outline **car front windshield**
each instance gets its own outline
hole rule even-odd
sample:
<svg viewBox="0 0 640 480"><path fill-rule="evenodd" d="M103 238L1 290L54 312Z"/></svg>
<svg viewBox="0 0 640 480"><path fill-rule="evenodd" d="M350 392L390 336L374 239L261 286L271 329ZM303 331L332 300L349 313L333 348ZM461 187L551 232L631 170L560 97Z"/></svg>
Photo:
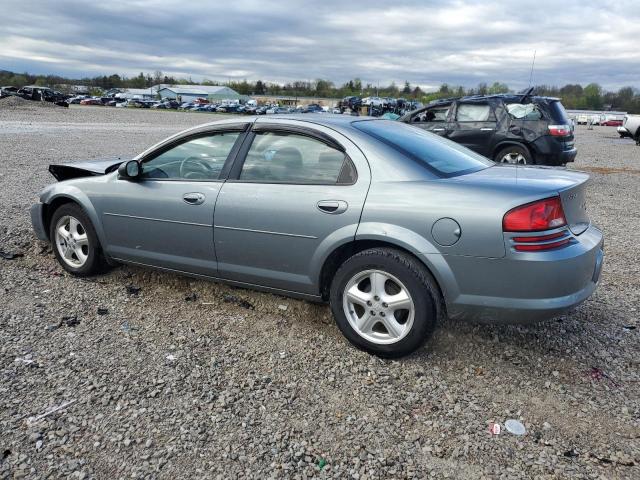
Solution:
<svg viewBox="0 0 640 480"><path fill-rule="evenodd" d="M451 141L425 131L419 128L399 122L387 120L366 120L353 122L355 128L390 146L407 157L423 165L438 175L444 177L451 177L474 172L493 166L494 162L474 152Z"/></svg>

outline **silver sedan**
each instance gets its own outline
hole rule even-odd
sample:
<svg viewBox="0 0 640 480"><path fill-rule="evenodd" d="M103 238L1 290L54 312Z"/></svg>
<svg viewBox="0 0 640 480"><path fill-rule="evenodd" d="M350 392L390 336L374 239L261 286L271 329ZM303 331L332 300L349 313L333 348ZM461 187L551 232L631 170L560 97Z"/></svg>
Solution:
<svg viewBox="0 0 640 480"><path fill-rule="evenodd" d="M403 123L368 118L313 114L230 119L199 126L170 137L130 160L89 161L50 166L51 173L60 181L47 187L30 213L37 236L53 244L55 255L64 269L75 275L94 275L104 263L141 265L317 301L329 301L339 329L355 346L384 357L398 357L416 350L429 338L440 316L496 322L526 322L548 319L581 303L595 291L603 261L603 237L588 219L585 197L586 174L557 169L498 165L450 141Z"/></svg>

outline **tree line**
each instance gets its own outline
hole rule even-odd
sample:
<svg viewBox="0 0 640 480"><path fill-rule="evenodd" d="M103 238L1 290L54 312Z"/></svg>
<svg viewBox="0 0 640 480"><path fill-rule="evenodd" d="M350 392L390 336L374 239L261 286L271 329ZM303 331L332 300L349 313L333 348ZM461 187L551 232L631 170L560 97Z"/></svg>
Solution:
<svg viewBox="0 0 640 480"><path fill-rule="evenodd" d="M425 103L442 98L470 95L478 95L514 92L505 83L495 82L491 84L481 83L475 87L467 87L442 84L436 91L426 92L416 85L412 85L408 82L398 85L394 82L388 85L378 85L355 78L342 84L336 84L330 80L318 79L311 81L298 81L281 84L261 81L231 80L224 82L205 80L198 82L188 79L169 76L157 71L152 74L141 72L138 76L128 77L116 74L74 79L55 75L38 75L0 71L0 86L11 85L18 87L29 85L48 86L54 88L63 85L85 85L95 92L112 88L146 88L159 84L190 85L194 84L215 85L226 85L241 94L250 95L277 95L340 98L353 95L362 97L373 96L403 98L421 101ZM615 91L608 91L596 83L591 83L583 87L579 84L568 84L561 87L546 85L538 85L534 88L539 95L560 97L565 107L569 109L610 110L620 110L632 113L640 113L640 94L638 90L628 86Z"/></svg>

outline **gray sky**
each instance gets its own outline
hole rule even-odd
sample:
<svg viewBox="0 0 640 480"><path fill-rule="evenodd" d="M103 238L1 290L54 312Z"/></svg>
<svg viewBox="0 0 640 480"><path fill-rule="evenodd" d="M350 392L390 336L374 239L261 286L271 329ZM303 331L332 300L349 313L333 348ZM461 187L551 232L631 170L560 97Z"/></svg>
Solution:
<svg viewBox="0 0 640 480"><path fill-rule="evenodd" d="M0 5L0 69L80 76L117 73L129 76L160 70L173 76L216 80L243 79L281 82L326 78L339 84L355 76L373 84L408 81L431 89L444 82L469 86L499 80L518 90L528 84L533 50L537 50L534 84L599 83L609 90L628 85L640 87L640 2L636 0L573 0L411 1L262 1L109 0L104 2L65 0L1 0Z"/></svg>

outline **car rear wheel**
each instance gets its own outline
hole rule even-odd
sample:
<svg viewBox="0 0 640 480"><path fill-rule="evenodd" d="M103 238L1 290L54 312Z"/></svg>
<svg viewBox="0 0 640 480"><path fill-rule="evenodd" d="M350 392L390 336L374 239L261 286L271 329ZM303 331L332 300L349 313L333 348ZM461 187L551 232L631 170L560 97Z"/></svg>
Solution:
<svg viewBox="0 0 640 480"><path fill-rule="evenodd" d="M98 239L92 224L88 216L77 204L65 204L56 210L52 217L50 225L50 237L56 258L65 270L77 276L88 276L99 272L102 262Z"/></svg>
<svg viewBox="0 0 640 480"><path fill-rule="evenodd" d="M498 163L519 164L525 165L534 163L531 156L529 152L526 148L516 145L511 145L499 151L494 158L494 161Z"/></svg>
<svg viewBox="0 0 640 480"><path fill-rule="evenodd" d="M434 280L424 266L415 258L403 252L387 248L368 249L351 257L338 269L332 282L330 297L332 312L341 331L352 344L361 349L382 357L395 358L410 354L421 346L432 334L438 317L439 293Z"/></svg>

